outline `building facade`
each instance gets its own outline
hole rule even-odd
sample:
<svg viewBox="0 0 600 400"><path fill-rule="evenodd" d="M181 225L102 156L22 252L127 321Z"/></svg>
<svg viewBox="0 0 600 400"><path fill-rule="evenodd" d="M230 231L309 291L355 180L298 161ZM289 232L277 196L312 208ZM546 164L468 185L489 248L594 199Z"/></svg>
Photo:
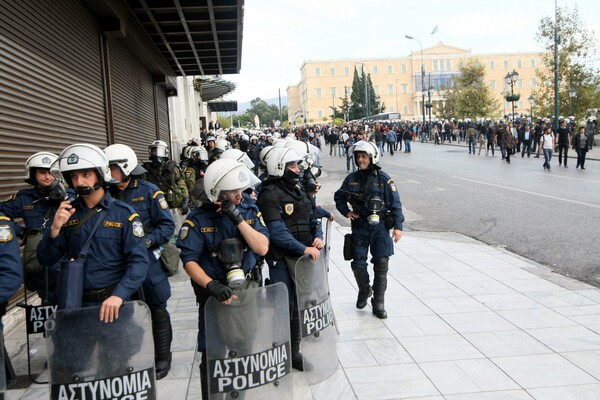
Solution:
<svg viewBox="0 0 600 400"><path fill-rule="evenodd" d="M288 119L297 123L317 123L331 120L332 107L340 108L344 95L350 97L355 67L360 77L363 67L366 74L370 75L374 90L387 112L399 112L402 119L423 119L423 93L426 101L435 104L443 100L440 89L458 75L461 64L470 60L476 60L485 66L485 79L502 107L495 116L500 116L512 113L512 104L504 100L504 92L510 93L510 86L505 85L505 76L515 70L519 75L513 87L515 94L520 94L520 99L515 102L515 113L530 113L528 98L539 83L536 78L536 69L543 68L541 54L536 52L520 53L473 54L468 50L440 43L432 47L414 52L403 58L342 59L336 60L309 60L302 63L300 82L296 85L291 85L287 88L288 106ZM422 80L421 65L423 63L425 73Z"/></svg>

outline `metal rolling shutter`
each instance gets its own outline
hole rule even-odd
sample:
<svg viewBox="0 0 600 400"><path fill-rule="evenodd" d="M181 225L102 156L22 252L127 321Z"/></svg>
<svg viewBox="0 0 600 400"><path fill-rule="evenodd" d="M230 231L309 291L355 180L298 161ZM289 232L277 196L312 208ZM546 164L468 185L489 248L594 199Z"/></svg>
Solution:
<svg viewBox="0 0 600 400"><path fill-rule="evenodd" d="M114 130L116 143L120 143L130 146L136 153L140 162L148 160L148 147L156 138L156 133L154 103L154 86L152 76L126 48L122 43L115 39L108 41L108 51L110 67L110 78L112 97Z"/></svg>
<svg viewBox="0 0 600 400"><path fill-rule="evenodd" d="M170 144L169 114L168 113L168 101L166 88L162 85L156 85L156 98L158 121L159 135L160 139Z"/></svg>
<svg viewBox="0 0 600 400"><path fill-rule="evenodd" d="M84 142L105 146L107 141L99 33L96 23L80 3L74 0L49 1L4 0L0 4L0 200L23 186L24 163L31 154L40 151L50 151L58 153L70 143Z"/></svg>

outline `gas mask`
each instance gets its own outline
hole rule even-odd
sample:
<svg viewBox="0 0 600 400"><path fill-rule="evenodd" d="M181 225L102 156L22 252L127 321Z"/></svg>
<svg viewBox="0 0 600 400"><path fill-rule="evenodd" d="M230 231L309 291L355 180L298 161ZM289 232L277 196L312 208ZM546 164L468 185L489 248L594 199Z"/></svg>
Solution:
<svg viewBox="0 0 600 400"><path fill-rule="evenodd" d="M368 199L367 204L367 208L370 213L367 218L369 225L375 225L379 224L380 220L379 212L383 209L383 202L379 196L373 196Z"/></svg>
<svg viewBox="0 0 600 400"><path fill-rule="evenodd" d="M234 288L238 287L244 283L245 279L245 275L241 265L244 255L244 246L239 238L230 238L219 242L217 255L223 266L226 272L227 282L229 287Z"/></svg>
<svg viewBox="0 0 600 400"><path fill-rule="evenodd" d="M48 197L52 200L56 200L63 201L69 199L66 188L63 183L60 179L55 179L48 189Z"/></svg>

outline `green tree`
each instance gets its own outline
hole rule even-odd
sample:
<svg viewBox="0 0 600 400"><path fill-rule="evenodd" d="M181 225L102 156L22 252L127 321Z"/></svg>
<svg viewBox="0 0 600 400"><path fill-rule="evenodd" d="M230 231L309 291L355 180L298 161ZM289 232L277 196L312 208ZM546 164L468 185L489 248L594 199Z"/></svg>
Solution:
<svg viewBox="0 0 600 400"><path fill-rule="evenodd" d="M350 113L350 119L353 120L363 118L365 115L365 97L364 84L362 83L355 65L352 86L352 91L350 99L351 100Z"/></svg>
<svg viewBox="0 0 600 400"><path fill-rule="evenodd" d="M566 115L570 112L570 105L569 88L575 89L577 94L573 101L574 116L584 117L587 109L596 107L600 102L600 85L597 42L593 32L586 30L579 17L577 5L572 10L567 7L559 7L556 12L556 24L554 17L543 17L540 21L536 38L545 50L542 56L543 68L537 69L536 74L540 83L533 93L535 104L534 113L539 115L548 116L554 115L554 30L556 25L559 39L558 52L559 114Z"/></svg>
<svg viewBox="0 0 600 400"><path fill-rule="evenodd" d="M445 106L438 108L439 114L444 118L470 118L474 120L478 117L484 117L497 114L499 107L499 100L495 99L490 88L485 82L485 66L476 60L470 60L459 67L460 74L454 78L452 86L444 88Z"/></svg>

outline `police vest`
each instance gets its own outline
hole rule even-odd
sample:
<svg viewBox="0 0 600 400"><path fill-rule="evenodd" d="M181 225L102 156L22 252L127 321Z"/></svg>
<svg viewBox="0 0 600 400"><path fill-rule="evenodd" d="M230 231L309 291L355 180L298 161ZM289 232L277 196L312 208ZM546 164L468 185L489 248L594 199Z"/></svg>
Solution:
<svg viewBox="0 0 600 400"><path fill-rule="evenodd" d="M314 214L313 204L307 193L297 186L293 188L285 188L281 182L276 183L263 190L273 190L277 193L281 200L281 217L286 226L295 239L309 247L312 243L312 236L310 224L315 217Z"/></svg>

